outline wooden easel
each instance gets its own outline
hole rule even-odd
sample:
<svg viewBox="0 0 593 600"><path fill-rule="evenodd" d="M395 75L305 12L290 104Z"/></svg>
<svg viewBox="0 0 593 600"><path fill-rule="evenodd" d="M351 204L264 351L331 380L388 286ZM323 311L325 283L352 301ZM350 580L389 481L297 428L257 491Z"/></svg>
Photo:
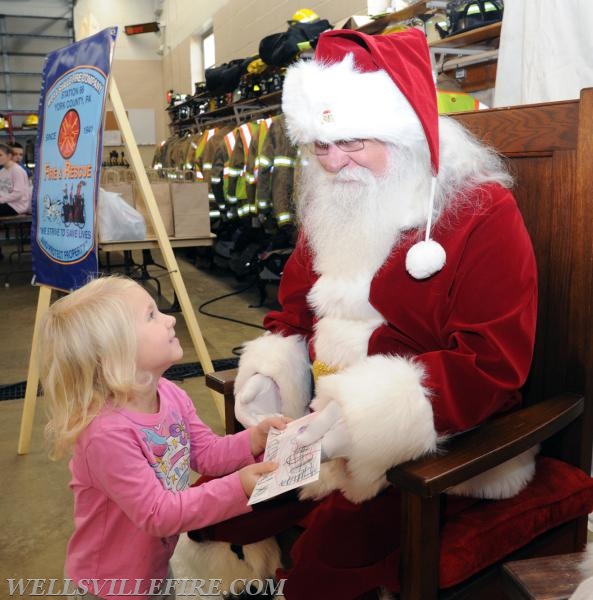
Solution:
<svg viewBox="0 0 593 600"><path fill-rule="evenodd" d="M204 373L213 372L214 369L174 254L140 156L115 80L110 77L109 95L113 109L127 152L128 157L146 206L166 267L168 271L192 340ZM40 322L50 305L52 287L45 285L40 285L32 343L33 350L30 357L17 452L24 455L29 451L39 383L39 366L35 350L37 346ZM222 395L210 390L223 424L225 420L224 400Z"/></svg>

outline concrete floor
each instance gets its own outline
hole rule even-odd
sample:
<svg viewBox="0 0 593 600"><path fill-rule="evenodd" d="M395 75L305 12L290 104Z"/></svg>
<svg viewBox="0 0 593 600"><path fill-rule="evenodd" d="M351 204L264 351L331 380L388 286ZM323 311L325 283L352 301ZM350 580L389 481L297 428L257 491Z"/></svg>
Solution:
<svg viewBox="0 0 593 600"><path fill-rule="evenodd" d="M22 399L0 400L0 512L2 525L0 529L0 599L9 597L7 578L62 579L66 543L72 531L72 497L68 487L69 475L67 462L50 462L44 448L43 435L44 417L43 400L42 396L38 400L30 453L17 456L17 446L23 403ZM21 266L26 272L11 275L9 288L4 286L4 277L7 270L10 247L3 246L5 258L0 263L0 340L0 387L26 381L39 288L31 286L30 257L23 257ZM198 314L197 308L204 301L246 287L227 272L197 269L191 260L179 253L178 260L187 291L193 304L204 341L212 360L234 357L232 349L262 333L258 329ZM254 288L211 305L205 310L255 324L261 325L263 315L275 304L275 286L267 286L271 297L262 308L249 308L260 300ZM202 419L218 432L223 433L222 423L203 377L193 377L178 383L190 394ZM198 360L182 315L178 313L177 332L185 352L183 363ZM172 298L169 276L152 266L151 272L160 274L165 298ZM159 263L159 253L154 251L154 258ZM118 262L119 256L113 255L112 263Z"/></svg>

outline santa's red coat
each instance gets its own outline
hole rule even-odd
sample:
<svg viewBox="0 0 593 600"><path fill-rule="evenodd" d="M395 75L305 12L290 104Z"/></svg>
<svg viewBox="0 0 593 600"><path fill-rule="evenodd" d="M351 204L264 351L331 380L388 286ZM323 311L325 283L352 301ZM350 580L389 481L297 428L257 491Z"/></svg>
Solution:
<svg viewBox="0 0 593 600"><path fill-rule="evenodd" d="M531 362L537 309L537 272L531 242L513 195L495 184L476 192L463 203L464 208L457 207L441 216L431 236L445 248L447 257L445 267L431 278L421 281L413 279L405 270L405 257L410 246L418 240L417 233L405 235L372 281L370 289L370 303L384 318L385 322L372 333L368 345L368 354L416 356L425 368L425 386L430 389L436 427L439 432L453 432L468 429L495 413L506 410L520 401L518 390L525 380ZM263 323L268 330L286 335L298 334L307 337L311 358L316 357L311 339L317 318L307 303L306 296L318 277L312 266L312 256L302 236L284 271L278 297L283 310L270 313Z"/></svg>
<svg viewBox="0 0 593 600"><path fill-rule="evenodd" d="M316 273L312 253L303 235L286 265L278 296L283 309L269 313L264 322L271 334L250 342L241 360L240 374L244 379L257 372L273 377L287 401L284 411L295 416L305 411L310 394L307 360L318 358L339 368L338 374L320 378L313 406L319 410L331 400L340 403L354 442L347 469L320 489L335 490L308 515L307 528L293 549L294 564L284 591L288 598L352 598L379 585L396 586L399 501L397 490L385 489L385 469L435 448L437 435L465 430L521 402L519 389L526 380L532 356L537 308L537 271L531 242L512 193L494 183L477 190L442 214L431 236L445 248L447 259L444 268L427 280L414 280L405 270L406 251L418 240L417 232L404 234L370 283L363 303L356 296L365 294L365 288L353 289L353 302L341 307L345 284L341 273ZM532 474L528 467L522 480L509 484L503 467L488 484L496 497L515 493ZM264 507L251 515L263 536L273 533L266 524ZM276 511L272 528L282 528ZM342 346L351 342L354 351ZM331 596L323 596L324 585Z"/></svg>

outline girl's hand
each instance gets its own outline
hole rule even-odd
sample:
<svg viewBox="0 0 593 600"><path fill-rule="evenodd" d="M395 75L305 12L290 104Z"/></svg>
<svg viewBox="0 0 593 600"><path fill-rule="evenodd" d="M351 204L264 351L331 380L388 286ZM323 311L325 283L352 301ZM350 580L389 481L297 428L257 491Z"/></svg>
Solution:
<svg viewBox="0 0 593 600"><path fill-rule="evenodd" d="M260 476L272 472L277 469L278 465L275 462L267 461L268 462L256 463L242 468L238 471L241 484L246 495L248 498L252 493L254 488Z"/></svg>
<svg viewBox="0 0 593 600"><path fill-rule="evenodd" d="M249 428L250 434L250 443L253 456L257 456L264 451L266 444L268 432L271 427L282 430L291 419L281 415L279 416L273 416L263 419L258 425Z"/></svg>

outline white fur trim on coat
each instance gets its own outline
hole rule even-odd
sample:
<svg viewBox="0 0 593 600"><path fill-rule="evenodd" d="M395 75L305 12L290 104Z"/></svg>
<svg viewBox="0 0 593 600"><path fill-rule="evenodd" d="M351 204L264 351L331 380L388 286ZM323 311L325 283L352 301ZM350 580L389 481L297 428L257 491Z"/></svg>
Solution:
<svg viewBox="0 0 593 600"><path fill-rule="evenodd" d="M307 296L307 301L318 317L339 318L353 320L383 320L382 315L369 303L370 288L373 277L372 272L364 275L355 275L345 276L341 274L322 274L313 285ZM367 271L372 271L370 263ZM365 254L361 248L358 253Z"/></svg>
<svg viewBox="0 0 593 600"><path fill-rule="evenodd" d="M311 385L310 364L306 342L301 336L295 335L285 337L280 334L267 333L245 344L239 363L239 368L235 384L235 392L240 391L250 377L257 373L270 377L274 380L279 389L281 398L281 413L294 419L304 415L311 398Z"/></svg>
<svg viewBox="0 0 593 600"><path fill-rule="evenodd" d="M447 490L450 494L495 500L509 498L519 493L533 478L535 471L535 457L539 450L539 446L535 446L527 451L485 472Z"/></svg>
<svg viewBox="0 0 593 600"><path fill-rule="evenodd" d="M232 597L231 592L242 593L244 586L241 581L274 579L276 569L282 566L280 548L274 538L269 538L255 543L242 546L244 559L240 559L236 553L232 551L228 542L196 542L190 539L186 534L182 534L170 562L172 570L176 579L201 580L205 582L204 591L209 590L209 580L221 580L218 590L215 594L205 596L197 591L194 595L200 598L219 599L224 596L228 598ZM189 596L189 586L185 592Z"/></svg>
<svg viewBox="0 0 593 600"><path fill-rule="evenodd" d="M371 275L346 277L336 275L321 275L308 293L307 300L319 319L315 326L315 355L318 360L338 369L345 368L366 358L369 340L374 330L384 322L383 316L369 303Z"/></svg>
<svg viewBox="0 0 593 600"><path fill-rule="evenodd" d="M371 335L384 320L365 321L349 320L325 317L316 322L316 332L314 340L315 355L318 360L326 364L339 369L352 365L366 359L368 355L368 346Z"/></svg>

